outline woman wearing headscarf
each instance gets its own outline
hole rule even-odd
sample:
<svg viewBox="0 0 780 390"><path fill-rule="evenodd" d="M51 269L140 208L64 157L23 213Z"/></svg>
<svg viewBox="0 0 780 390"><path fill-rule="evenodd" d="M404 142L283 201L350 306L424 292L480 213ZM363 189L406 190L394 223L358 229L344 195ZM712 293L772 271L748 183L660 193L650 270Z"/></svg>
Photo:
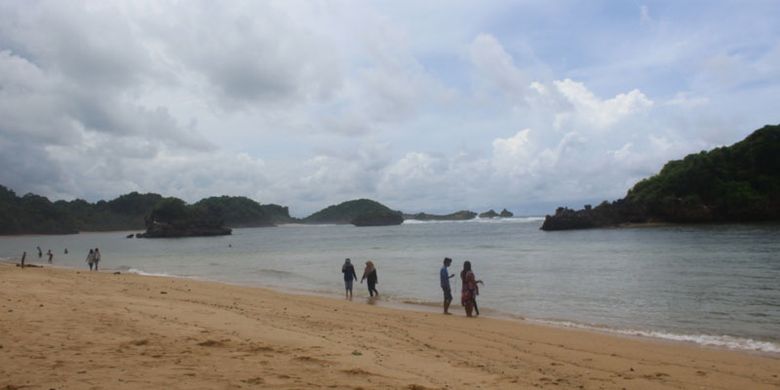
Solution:
<svg viewBox="0 0 780 390"><path fill-rule="evenodd" d="M376 269L372 261L368 260L366 264L363 275L361 279L361 285L363 280L367 280L368 289L371 297L378 296L378 292L375 287L378 282L378 278Z"/></svg>
<svg viewBox="0 0 780 390"><path fill-rule="evenodd" d="M351 261L348 257L342 267L342 271L344 279L345 285L345 298L351 300L352 298L353 281L357 279L356 273L354 267L351 263Z"/></svg>
<svg viewBox="0 0 780 390"><path fill-rule="evenodd" d="M478 284L483 283L481 280L477 280L472 270L470 261L465 261L463 265L463 269L460 275L462 283L462 289L461 302L466 311L467 317L472 317L472 313L476 308L476 316L480 314L476 306L476 297L479 293Z"/></svg>
<svg viewBox="0 0 780 390"><path fill-rule="evenodd" d="M90 249L86 259L87 264L89 265L90 271L92 271L94 266L95 262L94 252L93 249Z"/></svg>

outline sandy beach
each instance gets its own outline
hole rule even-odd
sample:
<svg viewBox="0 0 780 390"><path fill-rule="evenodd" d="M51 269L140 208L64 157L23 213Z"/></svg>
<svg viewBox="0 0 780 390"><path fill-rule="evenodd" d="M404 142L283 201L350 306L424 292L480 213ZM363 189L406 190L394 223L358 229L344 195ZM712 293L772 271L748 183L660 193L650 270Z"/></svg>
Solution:
<svg viewBox="0 0 780 390"><path fill-rule="evenodd" d="M431 389L516 389L520 388L629 389L656 388L733 389L780 389L780 357L612 335L574 329L563 329L504 319L465 318L459 305L454 307L454 316L374 306L357 297L351 302L322 297L284 294L264 289L181 279L48 268L21 268L0 263L0 389L236 389L240 388Z"/></svg>

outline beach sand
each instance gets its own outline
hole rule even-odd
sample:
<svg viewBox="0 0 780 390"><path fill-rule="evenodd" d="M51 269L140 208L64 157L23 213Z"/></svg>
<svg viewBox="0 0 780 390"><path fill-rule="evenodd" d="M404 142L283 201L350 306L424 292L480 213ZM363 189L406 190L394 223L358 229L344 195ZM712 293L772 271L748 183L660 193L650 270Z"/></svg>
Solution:
<svg viewBox="0 0 780 390"><path fill-rule="evenodd" d="M284 294L264 289L182 279L46 268L21 269L8 264L0 264L0 389L237 389L241 388L430 389L516 389L520 388L627 389L660 388L729 389L780 389L780 356L764 355L545 326L519 321L488 318L465 319L460 306L453 305L454 316L374 306L359 297L351 302L322 297Z"/></svg>

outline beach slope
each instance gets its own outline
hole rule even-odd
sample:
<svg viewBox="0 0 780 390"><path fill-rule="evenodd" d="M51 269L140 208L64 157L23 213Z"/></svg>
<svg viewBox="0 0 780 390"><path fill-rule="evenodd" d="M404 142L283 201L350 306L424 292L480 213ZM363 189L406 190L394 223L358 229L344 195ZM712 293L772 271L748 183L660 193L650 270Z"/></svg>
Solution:
<svg viewBox="0 0 780 390"><path fill-rule="evenodd" d="M780 389L780 361L778 357L534 325L525 322L399 310L371 305L358 298L351 302L313 296L287 295L263 289L179 279L46 268L23 269L0 263L0 389L72 389L104 388L119 389L155 388L176 389L307 388L365 389L473 389L562 388L585 389L640 388Z"/></svg>

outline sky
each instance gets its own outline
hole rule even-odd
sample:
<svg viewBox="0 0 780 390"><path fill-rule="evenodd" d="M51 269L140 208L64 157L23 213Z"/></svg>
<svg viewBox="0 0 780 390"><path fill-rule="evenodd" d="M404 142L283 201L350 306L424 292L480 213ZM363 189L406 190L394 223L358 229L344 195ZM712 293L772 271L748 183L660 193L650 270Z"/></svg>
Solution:
<svg viewBox="0 0 780 390"><path fill-rule="evenodd" d="M319 1L42 1L0 0L0 183L21 195L30 192L56 199L108 200L132 191L158 193L194 202L207 196L230 195L289 206L292 216L302 216L348 199L369 198L406 212L506 209L525 216L552 213L557 206L575 207L620 198L639 180L657 173L667 161L738 141L763 125L780 123L780 1Z"/></svg>

